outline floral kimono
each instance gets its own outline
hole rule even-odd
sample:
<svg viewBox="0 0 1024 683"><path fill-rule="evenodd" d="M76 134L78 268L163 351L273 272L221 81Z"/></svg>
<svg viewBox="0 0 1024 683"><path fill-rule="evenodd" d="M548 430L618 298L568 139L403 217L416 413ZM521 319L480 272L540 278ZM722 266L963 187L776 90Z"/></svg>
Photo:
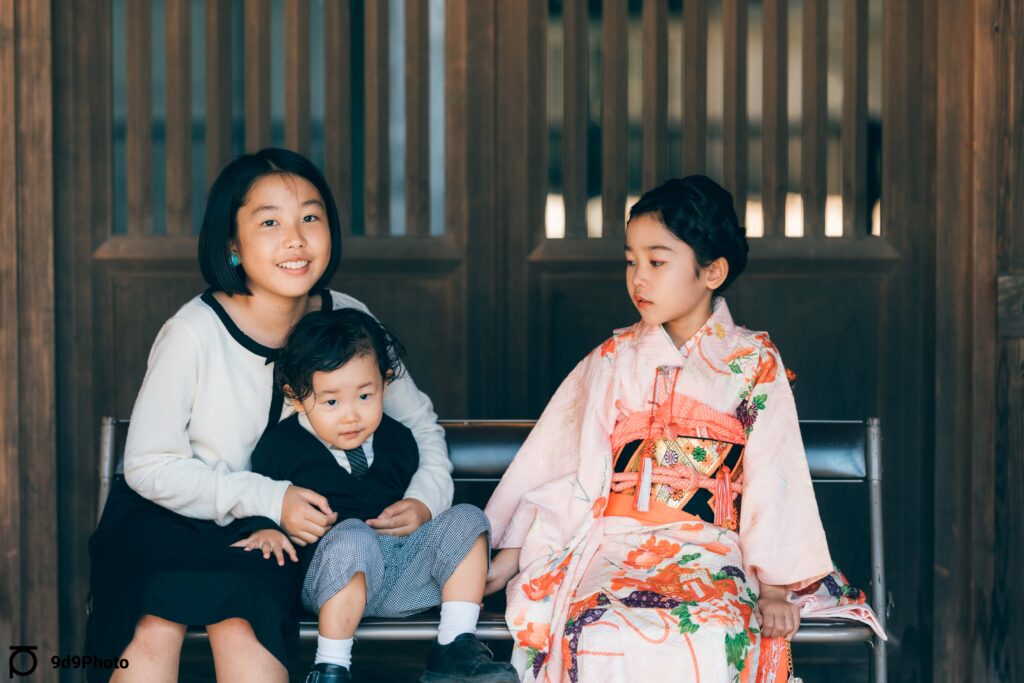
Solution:
<svg viewBox="0 0 1024 683"><path fill-rule="evenodd" d="M833 568L814 495L789 382L777 350L766 335L735 326L724 300L716 298L712 317L680 350L662 327L640 323L620 331L588 355L563 382L486 506L496 547L521 547L520 574L508 584L506 620L516 639L513 661L525 681L660 681L670 671L674 681L753 682L758 667L759 633L754 612L761 582L801 590L829 575Z"/></svg>

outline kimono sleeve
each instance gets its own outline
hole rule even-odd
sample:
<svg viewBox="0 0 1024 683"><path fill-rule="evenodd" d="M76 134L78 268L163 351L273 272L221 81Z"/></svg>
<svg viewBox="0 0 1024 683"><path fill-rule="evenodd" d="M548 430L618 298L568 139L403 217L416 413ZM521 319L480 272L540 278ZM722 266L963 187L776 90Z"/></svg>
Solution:
<svg viewBox="0 0 1024 683"><path fill-rule="evenodd" d="M832 564L814 493L799 426L793 395L779 353L767 340L756 371L755 383L740 408L741 422L745 411L748 424L752 420L744 457L743 491L740 517L740 545L744 563L748 571L754 571L761 582L797 590L832 572Z"/></svg>
<svg viewBox="0 0 1024 683"><path fill-rule="evenodd" d="M591 462L603 462L610 457L608 414L613 376L610 361L595 351L582 360L560 385L500 482L485 509L492 528L493 546L499 548L522 548L528 534L532 545L559 547L575 532L575 492L578 487L582 458L587 459L587 469ZM607 444L606 452L595 452L594 444Z"/></svg>

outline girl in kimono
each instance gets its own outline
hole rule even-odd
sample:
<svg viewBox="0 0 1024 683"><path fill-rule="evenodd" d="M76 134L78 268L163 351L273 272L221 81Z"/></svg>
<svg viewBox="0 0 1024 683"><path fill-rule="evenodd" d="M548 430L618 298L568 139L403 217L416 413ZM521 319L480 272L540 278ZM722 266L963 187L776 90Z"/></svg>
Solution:
<svg viewBox="0 0 1024 683"><path fill-rule="evenodd" d="M748 246L728 192L703 175L671 180L645 194L630 210L625 243L626 287L642 320L619 331L585 357L560 386L486 507L497 549L488 585L491 592L507 584L507 622L515 637L514 663L524 681L655 681L747 682L756 679L760 637L792 637L799 625L798 609L786 596L828 575L833 568L815 500L787 374L778 351L765 332L752 332L734 323L722 294L745 268Z"/></svg>

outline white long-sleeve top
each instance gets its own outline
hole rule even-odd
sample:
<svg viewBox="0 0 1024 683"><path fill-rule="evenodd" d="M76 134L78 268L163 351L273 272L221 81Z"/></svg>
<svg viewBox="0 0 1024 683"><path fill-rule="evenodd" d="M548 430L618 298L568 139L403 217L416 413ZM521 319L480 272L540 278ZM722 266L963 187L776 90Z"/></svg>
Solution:
<svg viewBox="0 0 1024 683"><path fill-rule="evenodd" d="M250 472L250 457L270 418L274 349L266 348L242 333L210 293L189 300L160 330L150 352L147 371L133 409L124 458L124 476L129 486L141 495L183 516L213 520L223 526L240 517L265 516L279 523L284 494L290 483ZM384 412L411 429L419 447L420 464L405 495L422 501L435 517L451 505L454 488L444 435L430 401L406 372L389 386L384 399ZM334 308L352 307L369 313L364 304L345 294L330 292ZM295 411L286 403L280 420Z"/></svg>

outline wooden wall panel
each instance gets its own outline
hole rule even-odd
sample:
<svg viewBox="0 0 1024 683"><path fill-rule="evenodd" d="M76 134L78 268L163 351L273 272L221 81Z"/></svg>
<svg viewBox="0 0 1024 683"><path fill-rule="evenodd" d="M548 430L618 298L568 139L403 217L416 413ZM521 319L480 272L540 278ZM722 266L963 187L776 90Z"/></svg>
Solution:
<svg viewBox="0 0 1024 683"><path fill-rule="evenodd" d="M19 400L20 446L22 461L23 549L22 580L24 635L40 645L42 653L58 648L58 593L57 504L52 485L56 478L56 373L54 317L55 312L53 251L54 245L52 111L52 20L50 3L17 3L15 8L17 69L18 229L19 387L31 387L32 400Z"/></svg>
<svg viewBox="0 0 1024 683"><path fill-rule="evenodd" d="M127 269L123 266L111 270L107 278L111 298L104 308L112 324L111 349L116 364L105 368L115 389L112 415L120 419L130 418L133 405L145 372L150 348L164 322L187 302L206 288L196 268L182 271L160 269L153 273L152 266L131 265Z"/></svg>
<svg viewBox="0 0 1024 683"><path fill-rule="evenodd" d="M12 552L4 553L0 563L0 636L5 642L22 643L22 547L21 482L19 402L9 393L0 400L0 528L3 538L16 545ZM19 364L18 251L18 227L17 202L5 201L0 206L0 271L5 275L0 280L0 369L6 377L17 377ZM18 189L17 182L16 58L14 41L0 41L0 141L0 192L6 197L15 197ZM0 28L6 35L13 35L16 29L14 4L12 0L0 1Z"/></svg>
<svg viewBox="0 0 1024 683"><path fill-rule="evenodd" d="M752 329L768 331L779 349L785 365L798 375L799 390L796 394L798 413L802 419L863 419L881 413L879 405L882 295L884 288L882 275L863 272L859 263L842 274L811 264L798 273L782 272L766 264L755 272L745 273L726 295L736 322Z"/></svg>
<svg viewBox="0 0 1024 683"><path fill-rule="evenodd" d="M35 646L40 659L59 648L57 496L53 492L57 474L56 405L57 397L54 277L52 19L50 3L24 3L0 1L0 95L3 101L0 105L0 190L6 197L0 212L0 370L11 388L0 400L0 535L6 544L0 566L0 639L9 657L14 646ZM33 675L47 681L57 681L57 672L45 665ZM22 655L13 665L23 669L30 665L28 658Z"/></svg>
<svg viewBox="0 0 1024 683"><path fill-rule="evenodd" d="M89 577L87 540L92 531L96 505L96 487L82 484L94 480L97 460L97 396L107 396L104 380L97 373L94 313L92 252L110 230L112 211L112 87L109 79L95 78L95 74L112 74L110 34L111 6L108 2L88 7L70 0L54 2L54 144L55 184L54 203L56 215L69 218L55 222L57 371L59 390L57 404L58 504L60 563L60 646L65 653L84 642L85 608Z"/></svg>
<svg viewBox="0 0 1024 683"><path fill-rule="evenodd" d="M764 264L756 273L745 274L725 296L736 322L751 329L767 330L778 345L786 365L799 375L798 411L803 419L862 419L880 413L881 297L884 291L884 274L863 273L855 266L845 274L807 264L796 274ZM532 358L540 358L546 382L538 388L531 404L535 410L541 409L559 383L585 355L608 337L615 328L634 324L639 318L627 295L624 279L617 263L583 264L549 264L538 278L537 308L539 337L533 344Z"/></svg>
<svg viewBox="0 0 1024 683"><path fill-rule="evenodd" d="M530 417L537 418L561 382L584 356L610 335L613 329L629 325L637 320L636 311L628 297L621 267L616 263L585 263L575 264L554 262L538 266L534 282L534 295L531 305L535 319L532 327L536 332L531 340L528 353L536 380L529 391Z"/></svg>
<svg viewBox="0 0 1024 683"><path fill-rule="evenodd" d="M935 370L935 440L950 457L938 456L935 471L934 543L935 547L933 650L936 654L934 676L939 680L970 680L972 660L968 643L973 642L971 572L971 516L974 503L968 491L971 480L972 426L971 422L972 346L977 337L972 325L970 297L963 294L972 290L971 266L973 259L971 224L972 185L969 174L972 167L972 98L974 89L972 59L966 58L974 49L967 47L957 50L939 50L937 138L945 142L938 147L936 207L938 249L935 286L936 302L942 302L942 314L936 316L936 347ZM972 46L974 35L964 29L974 23L973 5L967 3L939 3L939 44L963 40Z"/></svg>
<svg viewBox="0 0 1024 683"><path fill-rule="evenodd" d="M497 157L503 162L496 179L497 204L496 223L507 257L507 278L499 281L499 301L505 301L507 314L493 349L495 357L505 359L505 369L491 378L493 392L506 398L504 413L508 416L529 414L528 397L533 366L526 353L510 353L510 349L528 348L532 339L530 310L526 295L530 280L529 253L535 245L544 244L544 209L547 190L547 152L546 51L532 47L547 42L547 0L530 0L525 4L497 3L497 24L502 28L497 35L497 77L503 85L497 92ZM623 163L621 203L625 202L625 167ZM621 127L625 128L625 100L621 104ZM529 98L521 95L532 87L533 93ZM625 26L621 50L625 53ZM625 1L620 7L625 15ZM621 212L615 220L621 223Z"/></svg>
<svg viewBox="0 0 1024 683"><path fill-rule="evenodd" d="M396 263L378 262L363 272L347 273L336 279L336 287L364 302L381 321L391 328L407 349L407 366L418 387L429 396L438 415L443 418L454 418L468 414L465 389L466 371L462 356L452 352L459 347L459 339L463 334L461 296L463 292L458 272L436 272L432 266L428 271L414 275L396 270Z"/></svg>
<svg viewBox="0 0 1024 683"><path fill-rule="evenodd" d="M894 606L887 626L893 635L888 649L891 681L944 680L933 676L932 628L933 620L932 580L937 567L948 561L948 554L940 558L937 551L947 545L933 545L934 523L932 484L937 476L934 408L936 335L936 231L925 227L937 224L935 174L921 169L935 169L936 135L936 2L916 0L884 4L883 78L882 177L882 235L902 254L891 284L887 289L884 324L887 351L882 358L882 376L888 379L883 396L882 426L885 452L900 455L884 458L886 518L905 519L903 535L887 535L887 566L905 568L888 572L888 585ZM921 486L900 486L900 482L924 482Z"/></svg>
<svg viewBox="0 0 1024 683"><path fill-rule="evenodd" d="M1014 578L1024 554L1024 447L1024 404L1022 351L1024 335L1001 338L990 332L997 328L995 284L1000 276L1024 272L1024 238L1021 234L1024 204L1024 182L1019 171L1024 164L1024 89L1024 9L1019 4L980 0L974 8L974 55L972 193L970 209L973 215L971 283L964 291L970 311L968 330L985 330L989 333L975 337L968 348L971 355L971 434L970 539L973 637L961 646L974 657L969 672L974 680L1016 681L1024 675L1024 656L1015 644L1024 630L1024 619L1013 606L1024 602L1024 591Z"/></svg>

